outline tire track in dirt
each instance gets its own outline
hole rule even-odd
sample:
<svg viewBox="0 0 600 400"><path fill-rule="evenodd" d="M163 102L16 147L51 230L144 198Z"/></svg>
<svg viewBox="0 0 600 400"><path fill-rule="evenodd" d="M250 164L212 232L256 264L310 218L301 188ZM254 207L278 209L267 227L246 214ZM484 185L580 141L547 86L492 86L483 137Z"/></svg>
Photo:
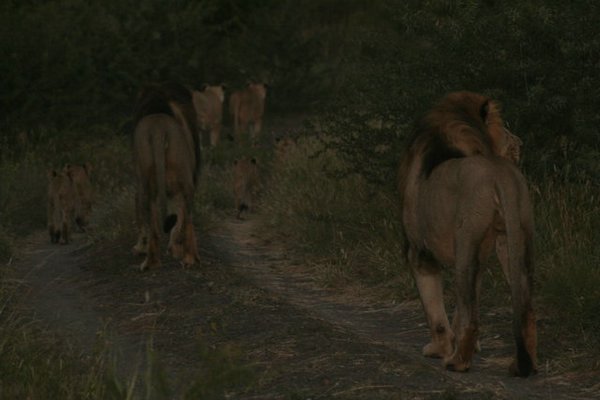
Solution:
<svg viewBox="0 0 600 400"><path fill-rule="evenodd" d="M102 258L89 263L94 254L77 236L73 244L62 246L50 245L42 232L34 233L22 249L23 256L17 262L17 270L23 282L20 295L37 316L86 352L94 348L100 334L110 328L114 354L118 355L119 374L126 379L143 367L147 340L152 336L174 383L185 381L199 361L194 351L193 335L198 329L209 333L214 322L224 321L224 328L205 338L215 345L231 341L239 342L248 360L276 373L264 386L252 389L249 394L231 398L272 399L303 398L284 395L288 387L297 386L298 390L321 394L310 398L367 399L406 393L409 398L442 398L448 393L462 399L496 398L505 399L581 399L600 398L600 394L564 384L560 378L541 373L530 379L509 378L506 373L512 350L511 345L494 334L482 337L482 354L476 357L472 371L464 375L443 371L439 361L422 358L419 350L428 337L420 305L414 302L392 305L379 303L319 288L303 266L294 266L281 246L267 244L258 237L253 219L241 222L232 218L223 220L219 228L200 236L203 261L198 269L183 270L170 264L156 271L141 273L123 265L138 260L123 258L127 245L102 250L108 258L117 252L122 262L113 269L104 270L106 263ZM510 337L510 312L502 314L505 337ZM391 372L381 375L386 363L391 365ZM180 387L175 385L175 399L181 396ZM144 293L150 293L151 301L143 303ZM329 364L317 367L319 360Z"/></svg>
<svg viewBox="0 0 600 400"><path fill-rule="evenodd" d="M125 380L131 377L145 360L145 342L129 335L112 335L109 328L110 317L97 311L97 304L90 295L90 286L96 283L95 278L80 268L87 256L86 249L90 247L83 239L83 234L74 234L71 243L64 245L49 244L46 232L37 232L29 236L20 253L16 273L21 284L18 290L18 303L24 313L33 313L33 319L45 321L49 329L63 334L69 345L77 349L86 349L85 353L90 357L94 349L101 350L106 341L110 341L110 356L114 358L117 368L116 375Z"/></svg>
<svg viewBox="0 0 600 400"><path fill-rule="evenodd" d="M406 365L406 374L414 379L414 371L419 371L424 385L439 390L433 382L447 382L465 395L483 393L504 399L581 399L600 398L597 387L587 389L559 377L549 376L543 369L535 376L526 379L510 377L507 372L513 353L510 310L501 311L504 327L503 337L490 330L490 335L480 337L482 352L476 355L470 373L459 373L444 371L439 360L428 359L421 356L421 347L430 338L419 302L408 302L396 305L384 305L319 288L306 270L292 266L282 247L264 243L257 235L253 220L240 221L231 219L225 222L217 234L218 238L215 242L222 256L242 273L252 276L256 284L279 295L284 300L335 326L360 337L367 343L384 345L394 351Z"/></svg>

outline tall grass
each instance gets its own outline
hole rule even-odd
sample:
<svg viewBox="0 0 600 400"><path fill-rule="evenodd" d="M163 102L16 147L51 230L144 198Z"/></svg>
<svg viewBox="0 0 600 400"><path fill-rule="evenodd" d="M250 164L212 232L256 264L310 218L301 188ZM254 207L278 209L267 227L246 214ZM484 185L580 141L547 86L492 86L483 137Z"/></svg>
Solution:
<svg viewBox="0 0 600 400"><path fill-rule="evenodd" d="M538 290L549 313L554 313L565 323L561 324L563 328L580 330L593 338L598 338L597 332L600 328L600 315L597 310L600 303L600 247L597 242L600 237L600 189L591 183L581 184L560 183L547 179L534 190L535 195L537 268L536 275L538 282Z"/></svg>
<svg viewBox="0 0 600 400"><path fill-rule="evenodd" d="M385 192L367 182L359 175L338 176L343 162L330 150L324 150L318 140L311 138L303 138L287 152L285 160L274 162L274 168L261 202L265 231L274 230L294 249L305 255L308 262L319 266L316 271L326 285L339 286L350 282L371 285L393 285L403 297L412 291L412 282L407 270L402 265L402 255L398 223L399 219L394 193Z"/></svg>

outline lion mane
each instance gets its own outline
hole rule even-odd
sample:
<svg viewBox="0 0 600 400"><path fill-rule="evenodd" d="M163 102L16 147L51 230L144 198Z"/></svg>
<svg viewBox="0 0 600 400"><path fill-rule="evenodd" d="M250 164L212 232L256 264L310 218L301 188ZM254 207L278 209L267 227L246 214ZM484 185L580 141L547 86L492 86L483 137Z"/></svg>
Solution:
<svg viewBox="0 0 600 400"><path fill-rule="evenodd" d="M513 308L513 331L517 348L515 360L510 368L512 374L524 377L536 372L536 328L531 298L533 283L533 214L525 178L515 165L519 155L520 140L505 129L497 103L483 95L467 92L458 92L447 95L417 123L417 127L400 164L398 182L401 211L401 219L407 260L413 273L430 329L432 341L423 348L423 355L443 358L446 368L458 371L468 371L475 350L478 331L478 302L481 283L481 264L487 260L495 247L498 258L511 288ZM445 311L441 271L444 266L455 268L456 310L451 326Z"/></svg>
<svg viewBox="0 0 600 400"><path fill-rule="evenodd" d="M498 103L483 95L465 91L449 94L440 101L422 118L418 122L408 146L399 170L399 188L404 186L408 167L416 158L420 158L420 171L423 176L429 176L435 167L447 160L479 154L484 155L496 154L502 155L504 142L507 134L500 113L500 107Z"/></svg>

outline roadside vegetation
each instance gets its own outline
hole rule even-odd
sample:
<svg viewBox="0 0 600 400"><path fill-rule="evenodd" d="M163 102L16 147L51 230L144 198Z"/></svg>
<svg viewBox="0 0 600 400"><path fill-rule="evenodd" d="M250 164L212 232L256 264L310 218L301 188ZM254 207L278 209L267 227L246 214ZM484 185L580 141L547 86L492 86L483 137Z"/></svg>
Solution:
<svg viewBox="0 0 600 400"><path fill-rule="evenodd" d="M264 179L257 215L263 233L277 239L310 267L321 284L343 290L356 288L396 302L417 297L400 245L394 176L398 158L417 116L448 91L465 89L483 92L501 101L509 128L523 139L523 170L529 180L536 215L536 305L540 311L540 356L555 372L599 373L600 357L600 245L600 94L598 5L585 1L565 7L563 2L423 1L246 1L160 2L59 0L45 3L10 1L0 4L0 47L7 61L0 66L2 125L0 133L0 323L0 397L59 398L131 398L130 382L119 382L111 371L110 355L101 347L92 359L86 359L24 315L17 315L10 305L15 287L6 271L19 255L19 244L29 233L46 227L46 172L65 163L90 162L96 191L94 220L88 238L95 245L134 240L133 175L130 150L131 112L137 89L147 81L177 80L192 87L224 81L233 90L250 78L269 82L266 124L270 135L259 149L237 148L226 140L207 155L201 186L196 197L195 224L206 231L233 213L231 164L247 153L257 157ZM289 134L269 123L269 116L286 117L294 112L313 116L282 161L271 149L271 139ZM484 278L484 306L508 304L508 290L494 263ZM230 381L213 381L209 372L190 387L190 393L219 399ZM228 355L212 354L206 359L217 360Z"/></svg>

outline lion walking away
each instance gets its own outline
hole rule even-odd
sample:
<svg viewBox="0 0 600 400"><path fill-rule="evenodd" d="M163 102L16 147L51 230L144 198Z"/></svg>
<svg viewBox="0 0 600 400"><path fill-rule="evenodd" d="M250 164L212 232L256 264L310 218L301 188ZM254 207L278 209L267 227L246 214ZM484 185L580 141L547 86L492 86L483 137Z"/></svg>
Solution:
<svg viewBox="0 0 600 400"><path fill-rule="evenodd" d="M193 91L193 101L197 117L197 123L203 134L203 141L205 145L215 146L219 143L222 124L222 117L223 103L225 95L225 87L222 85L204 85L202 89L197 91Z"/></svg>
<svg viewBox="0 0 600 400"><path fill-rule="evenodd" d="M64 171L53 170L48 171L47 214L48 232L52 243L67 244L70 239L71 221L75 207L75 203L76 189L70 176Z"/></svg>
<svg viewBox="0 0 600 400"><path fill-rule="evenodd" d="M90 178L92 167L88 162L81 165L68 164L64 166L64 171L71 179L73 183L75 196L74 212L75 214L75 221L80 230L85 231L89 223L90 217L92 213L93 201L93 190Z"/></svg>
<svg viewBox="0 0 600 400"><path fill-rule="evenodd" d="M197 247L192 217L193 199L200 172L200 142L196 126L196 118L191 93L185 88L176 84L149 85L140 92L136 109L136 127L134 133L133 153L138 182L136 197L136 214L140 232L138 241L133 250L136 254L147 254L141 266L142 270L159 266L160 262L159 241L161 224L169 235L168 252L176 259L188 266L194 264L198 257Z"/></svg>
<svg viewBox="0 0 600 400"><path fill-rule="evenodd" d="M249 131L252 141L256 143L259 139L262 128L262 124L265 106L265 102L267 90L267 85L263 83L249 83L246 87L231 94L229 104L230 113L233 119L235 140L240 143L242 134L246 134Z"/></svg>
<svg viewBox="0 0 600 400"><path fill-rule="evenodd" d="M233 170L234 174L234 194L235 206L238 212L236 218L241 219L242 212L246 211L248 212L253 211L254 205L254 199L258 190L259 182L259 173L256 159L243 158L235 161Z"/></svg>
<svg viewBox="0 0 600 400"><path fill-rule="evenodd" d="M468 92L456 92L448 95L419 121L414 135L401 161L398 180L406 254L413 273L430 329L432 340L423 349L424 356L441 357L449 370L466 371L470 368L479 330L479 302L483 264L495 249L511 289L513 312L513 330L516 346L516 357L509 370L512 374L524 377L536 372L536 322L532 304L533 272L533 213L525 178L514 164L518 159L518 139L505 129L497 104L485 96ZM455 270L456 307L451 325L445 311L441 273L444 266L452 266Z"/></svg>

